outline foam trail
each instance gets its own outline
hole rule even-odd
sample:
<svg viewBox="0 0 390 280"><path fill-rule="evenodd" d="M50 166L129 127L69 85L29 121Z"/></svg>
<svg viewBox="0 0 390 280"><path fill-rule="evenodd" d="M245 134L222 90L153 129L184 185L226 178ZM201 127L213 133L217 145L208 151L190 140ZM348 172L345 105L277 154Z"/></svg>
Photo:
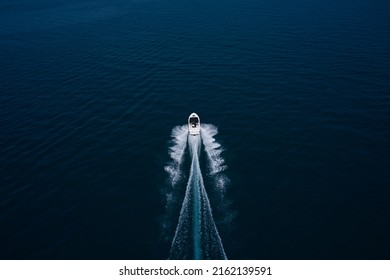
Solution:
<svg viewBox="0 0 390 280"><path fill-rule="evenodd" d="M187 125L178 126L174 127L171 134L173 145L170 149L169 154L173 161L164 167L165 171L169 174L170 182L173 187L180 181L182 177L182 173L181 168L187 143L188 129Z"/></svg>
<svg viewBox="0 0 390 280"><path fill-rule="evenodd" d="M201 196L200 189L203 184L202 176L200 172L199 165L199 160L198 158L200 150L200 136L198 135L196 136L189 136L190 150L192 157L191 170L190 181L192 186L193 200L193 227L192 225L193 233L193 259L198 260L202 258L201 247L201 221L200 204Z"/></svg>
<svg viewBox="0 0 390 280"><path fill-rule="evenodd" d="M229 180L222 172L227 169L225 162L221 155L223 151L221 146L214 137L218 132L218 130L216 126L209 124L203 124L201 128L201 135L207 156L208 168L209 170L208 174L212 179L214 181L213 185L219 196L219 199L227 203L224 197L226 190L226 186L229 182ZM220 205L222 209L228 207L228 205L224 206Z"/></svg>
<svg viewBox="0 0 390 280"><path fill-rule="evenodd" d="M226 255L224 251L223 245L214 221L210 204L204 184L199 162L199 158L201 143L201 139L199 135L197 136L190 136L188 141L192 158L190 174L184 198L181 209L178 223L172 243L170 254L170 259L226 259Z"/></svg>
<svg viewBox="0 0 390 280"><path fill-rule="evenodd" d="M217 142L214 137L218 132L218 130L216 126L209 124L203 124L201 128L201 135L203 143L204 144L206 153L208 157L210 167L209 174L212 175L216 174L225 170L228 167L224 164L224 160L221 155L222 151L221 145Z"/></svg>

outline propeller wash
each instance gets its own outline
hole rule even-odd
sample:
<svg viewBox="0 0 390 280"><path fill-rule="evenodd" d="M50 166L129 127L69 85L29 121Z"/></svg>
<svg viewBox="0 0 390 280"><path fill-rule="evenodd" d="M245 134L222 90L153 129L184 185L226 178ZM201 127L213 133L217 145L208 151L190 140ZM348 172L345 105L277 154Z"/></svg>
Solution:
<svg viewBox="0 0 390 280"><path fill-rule="evenodd" d="M217 143L214 137L218 132L217 127L210 124L200 124L200 117L193 112L188 119L188 125L177 126L172 129L172 145L169 150L171 161L164 169L169 175L169 188L165 191L167 214L164 225L168 233L170 228L172 232L167 234L172 241L169 259L227 259L224 249L214 218L208 195L206 190L201 168L201 159L205 156L205 162L208 169L207 178L210 185L208 190L213 196L216 209L225 209L228 204L225 200L226 185L230 181L222 172L227 168L221 155L222 151L221 145ZM219 220L226 222L229 218L224 217ZM223 211L225 216L229 216L228 211ZM189 156L190 160L186 160Z"/></svg>

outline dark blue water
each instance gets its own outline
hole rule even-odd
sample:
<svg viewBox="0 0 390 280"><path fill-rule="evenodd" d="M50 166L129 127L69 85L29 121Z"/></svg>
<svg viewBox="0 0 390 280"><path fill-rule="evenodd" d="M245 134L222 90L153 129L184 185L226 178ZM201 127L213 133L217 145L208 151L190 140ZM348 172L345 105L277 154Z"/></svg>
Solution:
<svg viewBox="0 0 390 280"><path fill-rule="evenodd" d="M223 156L228 167L225 173L230 180L226 194L235 217L227 226L217 221L224 219L215 200L211 206L218 215L215 219L227 257L231 259L390 259L390 253L390 54L390 6L388 1L284 0L179 0L66 0L15 1L3 0L0 7L0 259L167 259L169 255L172 237L162 231L166 211L163 190L167 189L167 174L163 169L169 160L168 151L172 127L186 123L188 115L195 110L203 121L216 125L220 131L215 137L224 149Z"/></svg>

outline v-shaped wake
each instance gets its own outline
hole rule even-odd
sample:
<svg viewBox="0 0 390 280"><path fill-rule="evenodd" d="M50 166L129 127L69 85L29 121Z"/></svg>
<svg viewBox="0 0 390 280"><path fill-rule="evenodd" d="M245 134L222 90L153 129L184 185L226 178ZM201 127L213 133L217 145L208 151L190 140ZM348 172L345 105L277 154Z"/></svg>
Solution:
<svg viewBox="0 0 390 280"><path fill-rule="evenodd" d="M217 133L217 128L212 125L202 124L200 135L188 135L187 126L177 126L172 131L173 145L170 149L171 163L165 167L170 179L171 191L167 193L167 207L170 208L170 203L175 195L181 193L177 190L185 177L184 166L187 145L191 161L189 169L189 174L175 232L172 240L169 259L226 259L225 251L214 220L210 203L206 190L200 165L201 148L203 144L209 170L208 175L212 177L213 187L219 190L219 194L223 195L227 180L226 176L220 173L227 168L221 155L221 146L215 141L214 137Z"/></svg>

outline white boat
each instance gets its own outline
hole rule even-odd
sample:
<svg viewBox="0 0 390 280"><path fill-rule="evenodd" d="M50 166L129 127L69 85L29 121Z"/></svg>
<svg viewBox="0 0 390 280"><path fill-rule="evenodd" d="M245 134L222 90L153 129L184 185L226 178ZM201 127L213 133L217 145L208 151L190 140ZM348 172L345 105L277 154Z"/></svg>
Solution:
<svg viewBox="0 0 390 280"><path fill-rule="evenodd" d="M198 135L200 132L200 120L199 116L195 113L193 113L189 116L188 120L189 134L192 135Z"/></svg>

